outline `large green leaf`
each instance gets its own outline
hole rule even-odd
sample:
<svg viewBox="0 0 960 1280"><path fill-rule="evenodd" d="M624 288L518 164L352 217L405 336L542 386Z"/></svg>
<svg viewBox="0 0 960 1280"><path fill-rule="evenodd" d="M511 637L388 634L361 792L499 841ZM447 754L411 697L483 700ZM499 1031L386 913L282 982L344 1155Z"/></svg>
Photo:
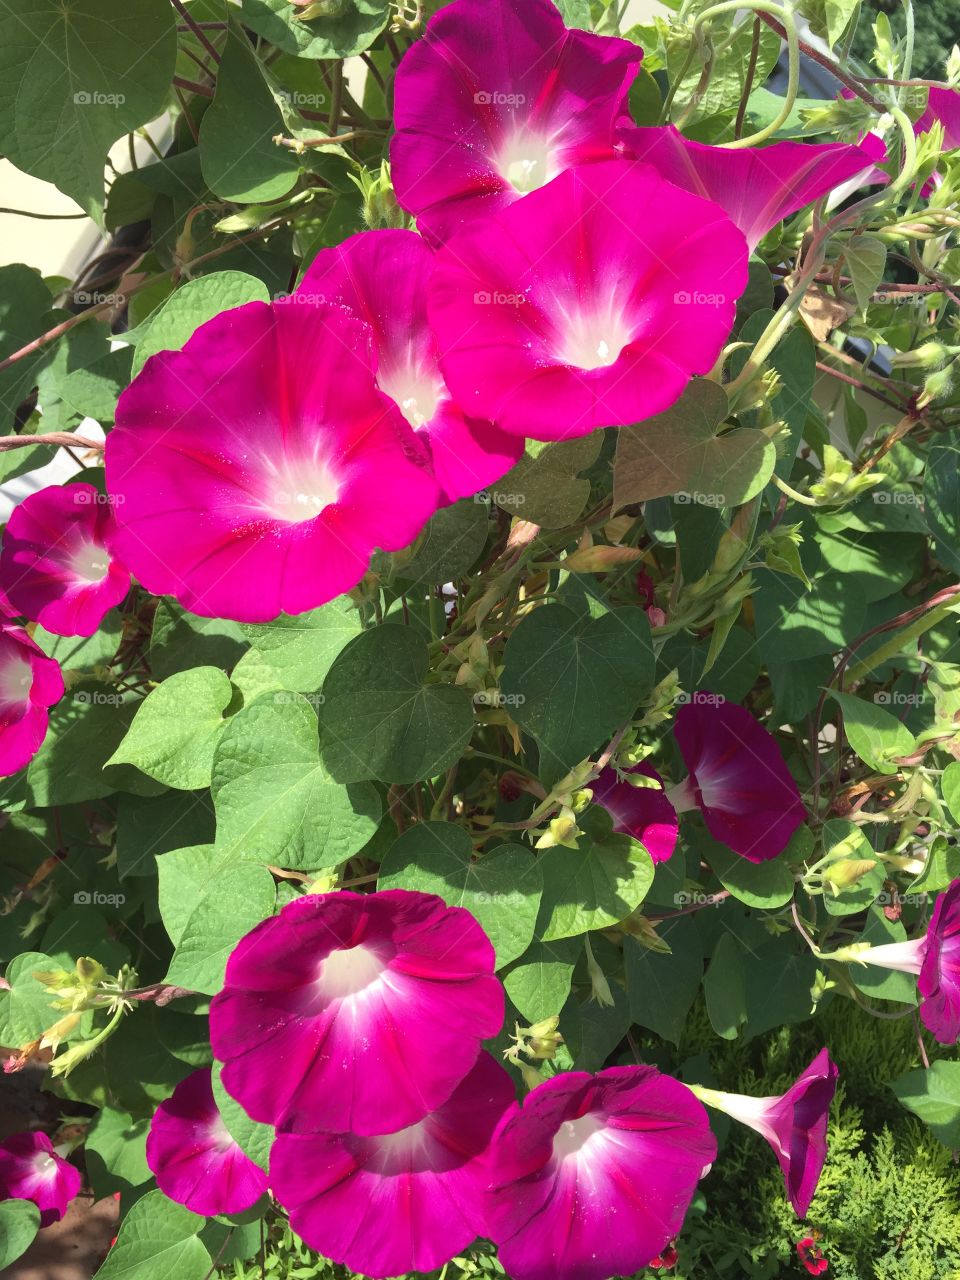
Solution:
<svg viewBox="0 0 960 1280"><path fill-rule="evenodd" d="M775 446L761 431L740 428L717 435L717 429L728 412L727 394L720 385L704 379L691 382L681 399L669 409L634 426L625 426L620 429L614 474L614 509L672 494L683 494L691 501L714 507L735 506L744 503L763 489L772 474L776 458Z"/></svg>
<svg viewBox="0 0 960 1280"><path fill-rule="evenodd" d="M339 653L362 629L359 611L348 597L342 597L316 609L296 616L281 615L271 623L260 625L243 625L240 630L251 646L232 672L232 680L250 702L264 692L287 690L307 694L319 690L330 666Z"/></svg>
<svg viewBox="0 0 960 1280"><path fill-rule="evenodd" d="M146 1140L149 1129L149 1120L142 1119L135 1121L129 1113L106 1106L98 1113L88 1131L85 1143L85 1152L96 1152L109 1172L133 1186L139 1185L151 1178L151 1172L146 1160L145 1150Z"/></svg>
<svg viewBox="0 0 960 1280"><path fill-rule="evenodd" d="M621 607L594 619L577 614L564 606L552 604L535 609L517 628L506 645L501 686L515 720L540 742L545 767L555 773L562 773L596 750L632 713L653 682L654 660L647 617L641 608Z"/></svg>
<svg viewBox="0 0 960 1280"><path fill-rule="evenodd" d="M0 1270L7 1268L23 1254L33 1241L39 1229L40 1214L38 1208L31 1201L15 1199L0 1203Z"/></svg>
<svg viewBox="0 0 960 1280"><path fill-rule="evenodd" d="M108 763L134 765L144 773L168 786L183 790L195 790L209 785L216 743L226 724L224 714L233 696L232 684L223 672L213 667L199 667L170 677L151 692L139 708L123 741Z"/></svg>
<svg viewBox="0 0 960 1280"><path fill-rule="evenodd" d="M246 35L230 29L221 57L214 99L205 113L200 127L200 147L203 176L210 189L222 199L237 202L266 202L279 199L290 192L297 180L299 165L294 152L273 142L273 137L283 132L283 122L279 108L262 74L259 62Z"/></svg>
<svg viewBox="0 0 960 1280"><path fill-rule="evenodd" d="M447 684L424 683L428 667L427 646L409 628L389 623L362 633L343 650L331 667L324 682L320 715L322 756L332 778L345 783L373 779L385 782L412 782L441 773L459 758L473 730L473 708L470 693Z"/></svg>
<svg viewBox="0 0 960 1280"><path fill-rule="evenodd" d="M23 264L0 266L0 361L38 337L48 326L46 318L52 303L51 295L39 272ZM6 434L13 425L16 411L33 386L38 368L51 354L49 348L40 354L22 359L0 373L0 434ZM19 453L32 454L34 450L14 450L0 457L4 465L16 466L15 455ZM6 472L0 470L0 479L8 478ZM0 16L0 31L4 20ZM0 96L4 88L0 84Z"/></svg>
<svg viewBox="0 0 960 1280"><path fill-rule="evenodd" d="M475 860L468 831L444 821L415 824L392 845L382 862L378 885L379 889L400 888L436 894L451 906L463 907L474 915L494 945L498 969L521 956L532 940L543 888L540 864L528 850L518 845L502 845Z"/></svg>
<svg viewBox="0 0 960 1280"><path fill-rule="evenodd" d="M123 1221L116 1244L111 1248L103 1265L96 1273L95 1280L193 1280L204 1280L211 1267L211 1257L196 1235L206 1220L168 1199L160 1190L148 1193L135 1203Z"/></svg>
<svg viewBox="0 0 960 1280"><path fill-rule="evenodd" d="M418 543L410 560L400 564L397 570L398 576L412 583L443 583L461 576L469 570L483 549L486 540L488 525L487 507L482 500L468 498L442 508L431 518Z"/></svg>
<svg viewBox="0 0 960 1280"><path fill-rule="evenodd" d="M696 928L689 917L677 917L662 924L659 930L660 936L671 948L671 954L654 953L629 937L625 940L624 949L628 991L633 1020L675 1044L679 1042L688 1012L699 989L703 974L701 947Z"/></svg>
<svg viewBox="0 0 960 1280"><path fill-rule="evenodd" d="M23 171L51 182L76 200L91 217L102 220L104 193L104 170L108 149L117 139L161 114L166 105L176 58L175 11L166 0L125 0L119 8L113 0L23 0L0 7L0 125L7 157Z"/></svg>
<svg viewBox="0 0 960 1280"><path fill-rule="evenodd" d="M340 864L363 848L376 832L382 811L377 789L368 782L345 785L333 781L320 759L317 714L307 699L297 693L279 692L268 694L233 717L217 746L213 767L212 790L217 818L217 842L220 847L241 857L299 869L313 869Z"/></svg>
<svg viewBox="0 0 960 1280"><path fill-rule="evenodd" d="M914 735L898 718L877 702L869 702L849 694L833 691L830 695L843 712L843 728L849 744L860 758L872 769L885 774L895 774L899 768L894 758L910 755L915 747ZM880 694L876 698L887 696Z"/></svg>
<svg viewBox="0 0 960 1280"><path fill-rule="evenodd" d="M493 501L510 514L548 529L561 528L572 523L583 510L590 495L590 481L578 475L595 461L602 445L601 432L594 433L572 440L552 443L534 454L529 450L516 466L490 488Z"/></svg>
<svg viewBox="0 0 960 1280"><path fill-rule="evenodd" d="M570 993L574 969L583 948L583 938L577 937L548 942L535 938L526 951L504 974L503 981L508 996L521 1015L532 1023L560 1013Z"/></svg>
<svg viewBox="0 0 960 1280"><path fill-rule="evenodd" d="M243 272L233 270L216 272L185 283L173 293L137 332L137 342L132 372L136 376L149 357L161 351L180 349L198 328L222 312L255 301L269 302L269 294L262 281ZM204 627L208 620L202 619L197 622Z"/></svg>
<svg viewBox="0 0 960 1280"><path fill-rule="evenodd" d="M187 880L171 891L175 894L191 895L194 905L185 922L166 976L166 982L208 995L215 994L222 987L226 960L240 938L274 911L276 894L273 878L265 868L250 864L222 866L206 882L202 896L197 901L192 884Z"/></svg>
<svg viewBox="0 0 960 1280"><path fill-rule="evenodd" d="M926 454L926 467L924 475L924 492L925 512L936 544L937 554L945 566L953 573L960 572L960 448L954 444L936 444Z"/></svg>
<svg viewBox="0 0 960 1280"><path fill-rule="evenodd" d="M960 1062L936 1061L929 1069L909 1071L889 1085L901 1103L921 1119L945 1146L955 1149L960 1147Z"/></svg>
<svg viewBox="0 0 960 1280"><path fill-rule="evenodd" d="M651 857L641 844L627 836L614 834L585 848L574 849L558 846L547 850L540 858L544 887L544 909L546 921L542 936L546 942L582 934L614 924L630 915L644 899L653 881L654 867Z"/></svg>

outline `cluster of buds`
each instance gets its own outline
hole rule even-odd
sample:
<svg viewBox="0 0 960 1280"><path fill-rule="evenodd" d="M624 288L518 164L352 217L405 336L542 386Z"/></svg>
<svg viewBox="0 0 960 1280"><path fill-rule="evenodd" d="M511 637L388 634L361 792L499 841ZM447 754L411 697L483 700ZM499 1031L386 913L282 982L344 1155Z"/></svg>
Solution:
<svg viewBox="0 0 960 1280"><path fill-rule="evenodd" d="M543 1076L531 1063L524 1061L524 1056L534 1062L553 1061L559 1048L565 1042L558 1031L559 1015L543 1018L529 1027L522 1027L516 1023L511 1045L503 1051L503 1057L520 1071L528 1088L533 1089L542 1082Z"/></svg>
<svg viewBox="0 0 960 1280"><path fill-rule="evenodd" d="M346 0L288 0L296 9L295 17L299 20L306 22L319 18L331 19L339 17L344 11L346 7Z"/></svg>
<svg viewBox="0 0 960 1280"><path fill-rule="evenodd" d="M844 505L854 500L886 478L883 472L875 471L855 473L852 462L831 445L825 444L822 449L824 471L821 479L810 486L811 496L823 505Z"/></svg>
<svg viewBox="0 0 960 1280"><path fill-rule="evenodd" d="M953 345L937 340L929 340L914 350L896 354L891 361L894 367L919 369L926 374L922 392L917 401L917 407L921 409L936 401L944 400L951 394L955 386L960 356L960 345Z"/></svg>
<svg viewBox="0 0 960 1280"><path fill-rule="evenodd" d="M389 164L383 160L378 171L363 170L359 175L349 175L358 188L363 198L362 214L365 225L370 229L401 228L406 225L406 218L397 201L390 174Z"/></svg>

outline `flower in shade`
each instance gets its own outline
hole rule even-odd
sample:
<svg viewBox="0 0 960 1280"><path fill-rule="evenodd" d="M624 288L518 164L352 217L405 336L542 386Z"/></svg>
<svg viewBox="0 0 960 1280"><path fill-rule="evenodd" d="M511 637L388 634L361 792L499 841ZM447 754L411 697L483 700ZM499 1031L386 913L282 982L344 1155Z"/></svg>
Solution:
<svg viewBox="0 0 960 1280"><path fill-rule="evenodd" d="M48 724L48 709L64 695L64 684L60 666L55 660L46 656L24 629L0 622L0 776L7 776L24 767L38 751L46 735Z"/></svg>
<svg viewBox="0 0 960 1280"><path fill-rule="evenodd" d="M161 1191L170 1199L201 1215L235 1214L248 1209L260 1199L267 1187L266 1173L247 1156L228 1131L215 1102L209 1067L194 1072L179 1082L170 1098L160 1104L153 1116L146 1144L146 1159Z"/></svg>
<svg viewBox="0 0 960 1280"><path fill-rule="evenodd" d="M708 693L697 693L679 709L674 725L675 737L689 777L666 793L678 812L699 808L713 837L750 861L760 863L778 855L807 816L798 789L775 740L745 708Z"/></svg>
<svg viewBox="0 0 960 1280"><path fill-rule="evenodd" d="M955 1044L960 1038L960 879L955 879L944 893L938 895L926 933L914 939L877 946L858 944L833 952L823 953L823 959L845 962L851 961L912 974L917 977L917 989L921 998L920 1015L922 1022L941 1044Z"/></svg>
<svg viewBox="0 0 960 1280"><path fill-rule="evenodd" d="M216 1057L225 1063L221 1077L227 1090L254 1118L294 1132L349 1131L360 1134L392 1133L416 1123L445 1102L475 1062L482 1041L497 1034L503 1021L504 996L494 972L494 949L474 918L462 908L448 908L439 897L403 889L362 895L346 891L301 897L240 940L227 962L224 990L213 999L210 1015L211 1046Z"/></svg>
<svg viewBox="0 0 960 1280"><path fill-rule="evenodd" d="M607 810L613 820L614 830L628 835L642 843L655 863L667 860L674 852L678 836L679 824L676 812L664 793L660 776L648 763L643 762L619 772L610 765L589 785L593 793L593 801ZM634 786L627 780L630 775L637 775L652 780L657 786Z"/></svg>
<svg viewBox="0 0 960 1280"><path fill-rule="evenodd" d="M643 54L639 47L624 40L567 29L556 7L547 0L457 0L441 9L428 23L424 37L410 48L398 68L395 85L395 132L390 151L392 176L399 204L416 216L419 229L435 242L443 241L462 224L505 207L572 166L614 156L614 126L621 118L627 121L626 94Z"/></svg>
<svg viewBox="0 0 960 1280"><path fill-rule="evenodd" d="M106 487L117 500L115 545L125 563L151 593L173 595L193 613L255 623L306 611L354 587L362 579L374 548L395 552L412 542L436 507L437 490L426 452L396 406L376 387L370 338L365 326L340 308L283 300L271 305L256 302L222 313L198 329L181 351L155 354L121 397L106 447Z"/></svg>
<svg viewBox="0 0 960 1280"><path fill-rule="evenodd" d="M497 1243L500 1262L513 1280L605 1280L612 1275L630 1275L659 1255L678 1233L699 1180L714 1160L717 1146L702 1106L684 1085L648 1066L609 1068L595 1075L578 1072L558 1074L537 1087L502 1121L491 1145L492 1188L487 1199L487 1234Z"/></svg>
<svg viewBox="0 0 960 1280"><path fill-rule="evenodd" d="M439 252L429 291L429 317L438 337L445 380L464 411L492 420L507 431L549 441L584 435L597 427L636 422L667 409L682 393L693 374L706 374L718 358L735 317L735 303L747 282L747 251L743 236L717 205L672 186L649 165L615 159L566 171L547 186L462 232Z"/></svg>
<svg viewBox="0 0 960 1280"><path fill-rule="evenodd" d="M65 636L91 636L108 610L122 601L130 587L130 575L112 552L115 524L111 506L91 484L79 483L45 488L29 495L13 509L5 530L0 555L0 583L16 611L53 633Z"/></svg>
<svg viewBox="0 0 960 1280"><path fill-rule="evenodd" d="M652 164L662 176L679 187L717 203L743 233L751 250L774 225L842 184L866 172L875 159L857 146L842 144L821 145L784 141L765 146L732 150L687 139L674 126L644 127L628 125L618 132L624 155Z"/></svg>
<svg viewBox="0 0 960 1280"><path fill-rule="evenodd" d="M802 1264L810 1275L817 1276L821 1275L829 1269L829 1263L818 1243L818 1238L815 1234L803 1238L797 1242L796 1247L798 1255Z"/></svg>
<svg viewBox="0 0 960 1280"><path fill-rule="evenodd" d="M354 1271L376 1278L431 1271L462 1251L485 1229L480 1209L489 1176L486 1151L495 1128L507 1109L515 1106L514 1086L505 1070L486 1053L481 1053L471 1071L444 1104L415 1124L396 1133L375 1137L347 1133L279 1134L270 1152L270 1180L276 1198L288 1210L292 1227L314 1250Z"/></svg>
<svg viewBox="0 0 960 1280"><path fill-rule="evenodd" d="M32 1201L40 1211L40 1226L46 1226L62 1218L70 1203L80 1190L81 1178L79 1171L59 1155L46 1134L39 1132L21 1132L8 1137L0 1146L0 1200L19 1199Z"/></svg>
<svg viewBox="0 0 960 1280"><path fill-rule="evenodd" d="M421 237L407 230L388 229L358 233L337 247L322 251L315 259L298 290L298 296L339 303L368 324L373 334L377 361L376 381L381 390L393 399L410 425L429 444L433 466L444 500L451 501L473 494L502 476L523 453L523 440L502 432L488 422L468 418L452 399L439 368L437 345L427 319L426 292L435 257Z"/></svg>
<svg viewBox="0 0 960 1280"><path fill-rule="evenodd" d="M808 1212L827 1154L827 1125L830 1106L836 1089L839 1068L831 1061L827 1049L823 1049L783 1095L758 1098L706 1089L694 1086L693 1090L701 1100L760 1133L773 1149L783 1173L787 1195L797 1215L803 1218Z"/></svg>

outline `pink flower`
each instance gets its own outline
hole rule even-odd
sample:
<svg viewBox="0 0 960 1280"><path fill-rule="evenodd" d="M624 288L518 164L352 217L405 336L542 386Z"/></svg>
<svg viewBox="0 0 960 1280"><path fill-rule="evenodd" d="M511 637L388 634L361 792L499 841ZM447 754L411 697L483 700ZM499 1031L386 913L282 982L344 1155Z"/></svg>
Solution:
<svg viewBox="0 0 960 1280"><path fill-rule="evenodd" d="M926 110L914 125L914 132L918 136L929 132L936 123L941 123L944 128L943 150L948 151L960 148L960 90L933 86L929 90Z"/></svg>
<svg viewBox="0 0 960 1280"><path fill-rule="evenodd" d="M664 793L660 776L649 764L644 762L621 771L626 774L639 774L656 782L659 788L638 787L621 778L612 766L605 769L595 781L590 784L594 802L607 810L614 822L614 830L627 834L644 845L655 864L669 859L675 850L679 828L679 824L676 812Z"/></svg>
<svg viewBox="0 0 960 1280"><path fill-rule="evenodd" d="M814 1234L806 1237L797 1242L796 1247L798 1255L803 1266L811 1275L818 1276L826 1272L829 1267L829 1263L819 1246L817 1242L818 1237Z"/></svg>
<svg viewBox="0 0 960 1280"><path fill-rule="evenodd" d="M735 304L748 279L745 239L719 208L664 181L651 166L616 160L566 171L545 187L461 233L440 251L429 294L430 319L439 339L442 370L454 396L466 412L492 420L508 432L549 440L581 436L597 427L636 422L666 409L680 396L693 374L710 371L734 323Z"/></svg>
<svg viewBox="0 0 960 1280"><path fill-rule="evenodd" d="M776 741L745 708L708 693L699 692L680 708L674 724L674 735L690 776L666 793L678 812L699 808L712 836L749 861L759 863L776 857L807 816L796 783L786 766Z"/></svg>
<svg viewBox="0 0 960 1280"><path fill-rule="evenodd" d="M400 205L417 216L418 228L433 242L442 242L462 224L505 207L572 166L614 156L614 127L619 119L628 120L626 94L643 54L640 48L627 41L567 29L556 7L547 0L456 0L436 13L428 24L424 38L413 44L400 64L395 81L395 133L390 149L392 177Z"/></svg>
<svg viewBox="0 0 960 1280"><path fill-rule="evenodd" d="M819 145L789 141L778 142L767 146L732 150L687 139L673 126L642 128L630 124L620 130L619 137L625 156L652 164L662 176L679 187L717 203L743 233L751 250L774 225L870 168L872 157L857 146L838 144Z"/></svg>
<svg viewBox="0 0 960 1280"><path fill-rule="evenodd" d="M427 1272L439 1267L471 1243L485 1228L479 1211L489 1176L486 1154L493 1131L506 1110L515 1105L513 1084L504 1069L486 1053L481 1053L469 1074L441 1107L402 1131L374 1138L352 1134L279 1134L271 1150L270 1181L277 1199L289 1211L292 1228L315 1250L352 1270L373 1277L390 1277L413 1271Z"/></svg>
<svg viewBox="0 0 960 1280"><path fill-rule="evenodd" d="M759 1098L698 1088L693 1091L704 1101L761 1134L772 1148L782 1169L788 1198L799 1218L807 1215L827 1154L827 1125L830 1106L836 1089L838 1069L831 1060L827 1049L823 1049L783 1095Z"/></svg>
<svg viewBox="0 0 960 1280"><path fill-rule="evenodd" d="M298 290L298 296L337 303L368 324L373 334L377 360L377 386L397 404L408 423L429 444L434 470L446 503L471 495L502 476L522 456L523 440L498 430L488 422L467 418L451 397L439 368L437 345L427 321L426 293L435 258L421 237L403 229L360 232L337 247L322 251L315 259Z"/></svg>
<svg viewBox="0 0 960 1280"><path fill-rule="evenodd" d="M856 949L851 958L866 964L913 974L918 978L918 992L921 998L920 1017L924 1024L941 1044L955 1044L960 1038L960 879L956 879L937 899L926 933L908 941Z"/></svg>
<svg viewBox="0 0 960 1280"><path fill-rule="evenodd" d="M214 1099L209 1067L192 1072L177 1084L171 1097L159 1105L152 1119L146 1145L146 1159L161 1191L170 1199L201 1215L236 1214L248 1209L260 1199L267 1187L266 1173L246 1155L227 1130Z"/></svg>
<svg viewBox="0 0 960 1280"><path fill-rule="evenodd" d="M71 1202L81 1189L81 1176L78 1170L57 1154L48 1136L41 1132L19 1132L7 1138L0 1146L0 1200L19 1199L32 1201L40 1211L40 1226L46 1226L62 1218Z"/></svg>
<svg viewBox="0 0 960 1280"><path fill-rule="evenodd" d="M46 735L48 724L48 709L64 695L64 685L60 666L55 660L47 657L24 629L0 622L0 776L9 776L24 767L38 751Z"/></svg>
<svg viewBox="0 0 960 1280"><path fill-rule="evenodd" d="M494 949L472 916L461 908L448 908L438 897L402 889L361 895L346 891L301 897L245 935L228 959L224 989L212 1001L210 1016L211 1043L215 1056L226 1064L221 1077L226 1088L254 1118L294 1132L347 1131L365 1135L395 1132L415 1124L444 1103L474 1064L482 1041L499 1033L504 1013L503 990L494 975Z"/></svg>
<svg viewBox="0 0 960 1280"><path fill-rule="evenodd" d="M488 1200L488 1234L499 1245L499 1260L512 1280L605 1280L612 1275L629 1276L659 1255L679 1231L698 1182L715 1158L716 1143L702 1106L684 1085L650 1067L611 1067L594 1076L580 1072L560 1073L532 1090L520 1108L504 1117L491 1145L492 1187Z"/></svg>
<svg viewBox="0 0 960 1280"><path fill-rule="evenodd" d="M256 302L222 313L198 329L181 351L154 355L118 402L116 425L106 442L107 489L118 500L116 545L123 560L151 593L173 595L193 613L257 623L311 609L354 587L365 574L374 547L395 551L412 542L436 507L437 491L428 456L394 404L376 388L370 339L365 327L339 307L306 306L291 298L271 305Z"/></svg>
<svg viewBox="0 0 960 1280"><path fill-rule="evenodd" d="M49 631L62 636L92 636L109 609L121 603L130 587L130 575L113 554L114 520L110 505L91 484L78 483L48 487L29 495L13 509L4 533L0 561L0 582L14 608Z"/></svg>

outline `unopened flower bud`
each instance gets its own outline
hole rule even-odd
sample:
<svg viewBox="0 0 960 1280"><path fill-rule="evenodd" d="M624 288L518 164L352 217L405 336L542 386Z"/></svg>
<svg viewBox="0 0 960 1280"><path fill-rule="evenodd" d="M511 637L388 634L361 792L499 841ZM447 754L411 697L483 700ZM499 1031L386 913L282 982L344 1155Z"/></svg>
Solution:
<svg viewBox="0 0 960 1280"><path fill-rule="evenodd" d="M828 865L822 872L822 878L825 884L829 885L835 895L851 888L860 882L863 876L877 865L876 859L844 859Z"/></svg>

